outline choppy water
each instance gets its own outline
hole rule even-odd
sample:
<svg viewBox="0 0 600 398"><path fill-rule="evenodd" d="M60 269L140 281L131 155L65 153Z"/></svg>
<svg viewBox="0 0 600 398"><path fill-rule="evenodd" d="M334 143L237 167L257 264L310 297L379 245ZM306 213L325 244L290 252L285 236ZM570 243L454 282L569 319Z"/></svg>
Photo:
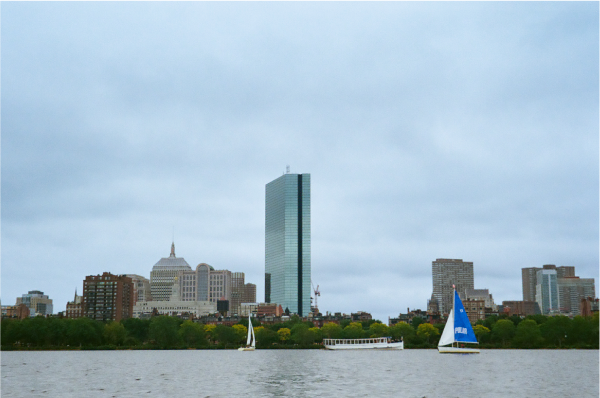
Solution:
<svg viewBox="0 0 600 398"><path fill-rule="evenodd" d="M376 351L268 350L249 352L216 350L183 350L179 351L156 351L2 352L1 357L1 397L235 397L242 396L265 397L474 397L599 397L599 351L576 350L484 350L478 355L460 355L440 354L435 350Z"/></svg>

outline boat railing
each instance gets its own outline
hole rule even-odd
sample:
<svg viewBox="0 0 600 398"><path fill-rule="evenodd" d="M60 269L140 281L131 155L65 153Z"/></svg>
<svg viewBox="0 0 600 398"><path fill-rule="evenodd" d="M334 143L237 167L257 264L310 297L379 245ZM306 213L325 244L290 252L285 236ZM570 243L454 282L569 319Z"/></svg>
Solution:
<svg viewBox="0 0 600 398"><path fill-rule="evenodd" d="M323 341L325 345L347 345L370 344L383 344L391 342L391 337L380 337L378 338L374 338L352 339L324 339Z"/></svg>

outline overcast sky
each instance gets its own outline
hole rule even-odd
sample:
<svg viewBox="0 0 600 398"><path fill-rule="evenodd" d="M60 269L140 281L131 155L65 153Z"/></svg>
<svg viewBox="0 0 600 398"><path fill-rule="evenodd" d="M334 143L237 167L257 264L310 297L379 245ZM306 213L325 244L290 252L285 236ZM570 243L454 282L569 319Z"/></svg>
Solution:
<svg viewBox="0 0 600 398"><path fill-rule="evenodd" d="M1 5L2 305L12 304L29 290L42 290L54 300L54 312L63 310L86 275L135 273L149 278L152 265L169 254L174 229L176 253L194 267L200 262L246 274L246 282L257 284L257 300L264 301L264 185L282 174L289 164L293 173L311 173L312 281L320 287L319 308L324 312L369 312L384 322L409 308L425 309L432 292L431 262L437 258L458 258L474 262L475 288L489 288L496 302L522 299L521 268L549 264L575 266L577 276L599 278L599 2L461 3L114 3L8 3Z"/></svg>

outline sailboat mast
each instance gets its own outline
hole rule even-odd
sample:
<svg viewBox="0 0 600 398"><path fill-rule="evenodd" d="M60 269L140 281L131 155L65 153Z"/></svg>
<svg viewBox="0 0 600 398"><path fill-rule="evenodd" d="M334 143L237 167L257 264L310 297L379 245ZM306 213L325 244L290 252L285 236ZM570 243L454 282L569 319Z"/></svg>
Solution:
<svg viewBox="0 0 600 398"><path fill-rule="evenodd" d="M455 301L456 291L455 285L453 283L453 293L452 298L453 296L453 302L452 309L454 314L456 315ZM454 331L452 331L453 340L454 340L453 344L457 342L456 341ZM458 343L456 346L458 347Z"/></svg>

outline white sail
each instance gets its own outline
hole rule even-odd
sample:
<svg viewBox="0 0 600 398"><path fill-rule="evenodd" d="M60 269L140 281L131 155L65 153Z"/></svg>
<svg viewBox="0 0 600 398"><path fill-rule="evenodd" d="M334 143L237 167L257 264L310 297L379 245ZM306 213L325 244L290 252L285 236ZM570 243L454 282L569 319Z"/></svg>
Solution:
<svg viewBox="0 0 600 398"><path fill-rule="evenodd" d="M254 346L255 345L254 340L254 334L251 318L249 318L248 332L246 346L250 346L252 341L252 346Z"/></svg>
<svg viewBox="0 0 600 398"><path fill-rule="evenodd" d="M448 317L447 322L444 328L442 335L439 340L438 347L454 343L454 315L452 308Z"/></svg>

